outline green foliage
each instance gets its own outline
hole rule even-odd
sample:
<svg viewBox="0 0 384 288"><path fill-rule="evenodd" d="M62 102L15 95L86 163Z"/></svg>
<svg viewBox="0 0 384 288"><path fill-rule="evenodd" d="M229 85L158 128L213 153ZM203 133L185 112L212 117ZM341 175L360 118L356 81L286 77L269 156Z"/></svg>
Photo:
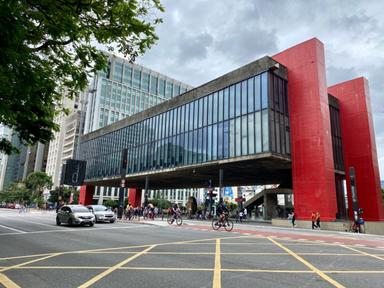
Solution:
<svg viewBox="0 0 384 288"><path fill-rule="evenodd" d="M113 209L117 207L118 207L118 201L116 200L108 199L103 201L103 205L106 205L104 206L109 207Z"/></svg>
<svg viewBox="0 0 384 288"><path fill-rule="evenodd" d="M157 198L155 198L149 201L149 202L153 204L153 205L158 207L162 209L167 209L171 207L172 207L172 203L169 201L165 199Z"/></svg>
<svg viewBox="0 0 384 288"><path fill-rule="evenodd" d="M86 87L88 76L106 67L106 56L95 48L97 41L111 51L117 48L118 52L128 57L133 61L137 55L143 53L154 44L157 39L155 32L155 26L162 21L156 15L164 10L158 0L78 0L74 1L58 0L30 0L24 1L17 0L13 1L0 1L0 122L14 129L24 143L32 144L38 142L47 143L53 136L53 132L60 128L53 121L58 112L64 110L60 106L64 91L71 97ZM0 139L0 151L9 154L16 150L7 139Z"/></svg>
<svg viewBox="0 0 384 288"><path fill-rule="evenodd" d="M70 187L61 187L63 188L56 187L55 190L51 191L50 190L50 195L48 199L49 202L53 203L57 203L59 201L60 195L61 197L61 198L65 203L69 203L71 193L73 192L74 193L73 202L72 204L78 204L79 191Z"/></svg>
<svg viewBox="0 0 384 288"><path fill-rule="evenodd" d="M28 189L32 191L35 196L39 197L43 194L44 188L50 189L53 185L51 176L49 176L44 172L33 172L27 176L26 181L25 179L25 184Z"/></svg>
<svg viewBox="0 0 384 288"><path fill-rule="evenodd" d="M29 204L31 203L33 199L33 195L31 191L27 189L23 183L12 183L6 190L0 193L0 202L13 203L22 203Z"/></svg>

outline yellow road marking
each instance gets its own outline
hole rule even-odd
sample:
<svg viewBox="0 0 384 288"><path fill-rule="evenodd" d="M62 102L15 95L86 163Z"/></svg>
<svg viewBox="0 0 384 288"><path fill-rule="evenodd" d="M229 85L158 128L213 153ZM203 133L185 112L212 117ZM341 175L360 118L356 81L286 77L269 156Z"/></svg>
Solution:
<svg viewBox="0 0 384 288"><path fill-rule="evenodd" d="M78 287L80 288L84 288L88 287L92 285L98 281L111 273L117 269L128 263L133 260L144 254L155 247L157 246L155 245L151 245L151 246L144 250L138 253L131 257L130 257L123 261L117 264L94 277L89 280L80 286Z"/></svg>
<svg viewBox="0 0 384 288"><path fill-rule="evenodd" d="M19 268L19 267L33 263L47 259L60 255L64 254L62 253L56 253L40 258L25 262L15 265L4 268L0 270L0 272L2 272L17 268Z"/></svg>
<svg viewBox="0 0 384 288"><path fill-rule="evenodd" d="M0 273L0 284L4 286L6 288L20 288L20 286L19 286L5 275Z"/></svg>
<svg viewBox="0 0 384 288"><path fill-rule="evenodd" d="M384 261L384 259L376 255L368 253L365 252L351 247L344 245L340 245L340 246L353 251L360 253L363 255L375 258L376 259L380 259L378 260Z"/></svg>
<svg viewBox="0 0 384 288"><path fill-rule="evenodd" d="M213 279L213 288L221 288L221 256L220 243L220 239L216 239L216 248L215 259L215 263Z"/></svg>
<svg viewBox="0 0 384 288"><path fill-rule="evenodd" d="M338 271L323 271L324 273L335 274L383 274L384 272L384 271L379 271L381 270L375 271L371 271L373 270L367 271L362 270L360 271L354 271L344 270L340 270Z"/></svg>
<svg viewBox="0 0 384 288"><path fill-rule="evenodd" d="M292 251L288 248L272 239L273 238L268 237L269 240L274 243L281 248L291 255L295 258L313 271L325 280L332 284L333 285L338 288L345 288L345 287L330 277L307 261Z"/></svg>
<svg viewBox="0 0 384 288"><path fill-rule="evenodd" d="M59 254L64 255L69 254L86 253L102 251L112 251L128 249L140 248L144 248L149 246L152 244L144 244L142 245L136 245L120 247L103 248L73 251L60 252ZM217 239L219 238L207 238L209 239L204 239L190 240L174 242L170 242L154 244L152 245L161 246L175 244L191 244L195 242L199 242L212 241ZM7 260L20 258L20 259L24 258L28 258L44 256L49 256L55 254L55 252L51 253L37 254L31 254L27 255L10 257L0 258L0 262L2 260ZM251 238L255 238L257 237L248 236L240 235L242 236L223 237L219 239L230 239ZM203 244L210 244L208 243L200 243ZM216 243L211 243L214 244Z"/></svg>
<svg viewBox="0 0 384 288"><path fill-rule="evenodd" d="M34 257L47 256L53 254L51 253L45 253L43 254L38 254L22 256L16 256L0 258L0 261L7 260L17 259L30 258Z"/></svg>
<svg viewBox="0 0 384 288"><path fill-rule="evenodd" d="M108 266L21 266L23 267L18 267L13 269L22 269L26 270L31 269L106 269L111 268Z"/></svg>
<svg viewBox="0 0 384 288"><path fill-rule="evenodd" d="M247 272L266 273L315 273L314 271L306 270L280 270L256 269L221 269L221 271L226 272Z"/></svg>
<svg viewBox="0 0 384 288"><path fill-rule="evenodd" d="M147 270L166 271L207 271L211 272L215 270L211 268L182 268L164 267L120 267L119 270Z"/></svg>

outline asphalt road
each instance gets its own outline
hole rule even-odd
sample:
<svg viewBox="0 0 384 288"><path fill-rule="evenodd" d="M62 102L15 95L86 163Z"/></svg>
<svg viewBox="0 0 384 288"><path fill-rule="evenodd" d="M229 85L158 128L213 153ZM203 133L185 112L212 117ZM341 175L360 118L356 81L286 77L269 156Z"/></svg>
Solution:
<svg viewBox="0 0 384 288"><path fill-rule="evenodd" d="M93 227L71 227L55 225L55 212L31 212L27 214L19 214L15 211L0 209L0 287L178 287L357 287L384 287L384 238L380 236L360 235L296 229L289 229L252 225L235 225L233 232L213 231L208 222L188 222L180 227L170 226L164 221L117 222L113 224L97 224Z"/></svg>

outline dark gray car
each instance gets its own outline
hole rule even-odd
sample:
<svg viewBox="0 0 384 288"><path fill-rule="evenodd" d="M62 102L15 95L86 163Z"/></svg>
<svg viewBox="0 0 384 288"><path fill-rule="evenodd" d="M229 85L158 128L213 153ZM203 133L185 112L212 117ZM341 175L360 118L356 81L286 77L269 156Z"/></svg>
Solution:
<svg viewBox="0 0 384 288"><path fill-rule="evenodd" d="M108 222L112 223L115 222L116 218L116 216L113 211L110 210L110 209L103 205L88 205L87 207L95 216L96 223L97 222Z"/></svg>
<svg viewBox="0 0 384 288"><path fill-rule="evenodd" d="M95 222L95 217L85 206L81 205L64 205L58 212L56 218L56 223L57 225L61 225L63 223L70 225L70 226L75 224L80 225L86 225L93 226Z"/></svg>

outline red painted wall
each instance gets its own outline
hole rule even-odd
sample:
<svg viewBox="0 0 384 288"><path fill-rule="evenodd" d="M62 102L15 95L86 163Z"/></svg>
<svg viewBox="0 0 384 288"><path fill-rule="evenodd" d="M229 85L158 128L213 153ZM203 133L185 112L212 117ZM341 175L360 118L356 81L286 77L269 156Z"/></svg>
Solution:
<svg viewBox="0 0 384 288"><path fill-rule="evenodd" d="M83 185L80 187L79 200L79 204L86 205L91 205L92 203L93 195L95 190L95 186L87 185Z"/></svg>
<svg viewBox="0 0 384 288"><path fill-rule="evenodd" d="M375 221L384 220L384 212L381 194L380 178L373 124L369 91L368 82L365 78L361 77L329 87L328 90L330 94L338 98L340 103L340 115L345 166L346 170L346 178L347 182L349 203L351 203L351 197L349 171L349 167L355 167L355 172L356 186L359 204L364 210L363 218L366 220ZM352 212L350 208L350 216L352 216Z"/></svg>
<svg viewBox="0 0 384 288"><path fill-rule="evenodd" d="M142 189L132 188L128 188L128 200L130 204L134 207L137 207L141 206Z"/></svg>
<svg viewBox="0 0 384 288"><path fill-rule="evenodd" d="M299 219L309 219L312 211L319 211L323 220L332 220L336 219L337 207L334 168L328 100L325 69L324 49L323 45L319 40L314 38L290 48L271 57L288 68L288 91L290 115L292 172L295 211Z"/></svg>

